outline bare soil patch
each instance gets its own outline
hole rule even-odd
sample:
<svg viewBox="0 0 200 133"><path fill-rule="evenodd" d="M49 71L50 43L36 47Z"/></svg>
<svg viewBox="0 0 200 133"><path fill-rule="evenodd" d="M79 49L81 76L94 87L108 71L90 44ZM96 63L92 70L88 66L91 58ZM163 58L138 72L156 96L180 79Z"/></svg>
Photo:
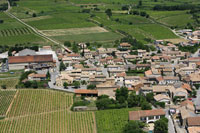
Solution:
<svg viewBox="0 0 200 133"><path fill-rule="evenodd" d="M77 28L63 29L47 30L43 30L39 32L41 32L47 36L58 36L71 35L86 34L97 33L108 32L110 32L105 29L101 27L88 27L86 28Z"/></svg>

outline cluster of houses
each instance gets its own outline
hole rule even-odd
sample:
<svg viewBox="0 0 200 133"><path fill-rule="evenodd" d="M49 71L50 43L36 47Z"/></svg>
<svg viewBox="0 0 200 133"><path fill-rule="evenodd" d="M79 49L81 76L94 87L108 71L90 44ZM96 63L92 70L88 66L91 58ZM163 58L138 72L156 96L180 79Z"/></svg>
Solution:
<svg viewBox="0 0 200 133"><path fill-rule="evenodd" d="M200 106L192 102L190 97L194 97L192 94L195 88L194 86L200 84L200 57L191 57L191 53L180 51L177 46L171 43L164 45L161 42L154 45L159 52L148 52L145 50L140 49L136 50L130 50L131 45L127 43L121 43L119 48L127 48L127 51L120 51L115 48L98 48L97 51L91 51L85 47L84 52L84 58L81 54L67 53L63 52L58 54L58 59L68 66L65 71L63 71L56 77L56 86L62 87L65 81L69 84L73 83L75 81L86 81L87 85L94 85L97 87L93 90L77 88L74 93L78 96L95 97L102 95L107 95L111 98L115 99L115 91L122 86L126 86L129 91L136 91L136 94L146 95L149 93L154 93L154 100L158 102L164 102L170 110L170 112L173 116L174 119L179 118L180 126L188 127L188 131L194 130L193 127L189 127L187 123L190 118L198 114ZM137 112L131 112L129 118L131 119L144 120L148 123L158 119L166 113L163 109L158 111ZM174 99L176 100L176 104L174 104Z"/></svg>
<svg viewBox="0 0 200 133"><path fill-rule="evenodd" d="M182 29L184 30L180 30L176 32L181 35L186 37L188 39L192 41L199 41L200 39L200 30L192 31L194 30L188 29Z"/></svg>
<svg viewBox="0 0 200 133"><path fill-rule="evenodd" d="M80 52L81 54L69 52L69 50L61 50L53 51L50 46L45 46L37 51L25 49L17 53L13 51L13 56L8 57L8 64L9 70L17 70L21 69L30 70L53 70L59 66L59 62L63 62L67 68L55 76L55 85L58 87L63 87L65 82L69 85L76 81L82 82L83 81L88 85L96 85L94 90L79 88L75 89L74 92L77 96L96 97L103 95L107 95L111 98L115 99L115 93L117 89L123 86L127 87L129 92L134 91L138 94L145 95L149 93L153 93L155 101L165 103L169 109L170 114L173 116L174 120L178 118L181 127L186 127L187 131L193 133L192 130L198 130L200 125L198 121L200 118L196 116L200 111L200 103L191 101L196 94L194 95L194 91L200 83L200 57L192 57L190 53L180 51L176 45L170 43L163 45L163 42L159 40L154 44L157 50L148 52L145 50L140 49L136 50L131 50L131 44L127 43L121 43L118 47L127 49L128 50L121 51L116 48L99 48L95 51L88 50L86 44ZM159 109L156 111L134 111L129 113L129 120L141 120L149 123L159 119L167 113L163 109ZM33 73L27 76L29 80L46 80L46 74Z"/></svg>

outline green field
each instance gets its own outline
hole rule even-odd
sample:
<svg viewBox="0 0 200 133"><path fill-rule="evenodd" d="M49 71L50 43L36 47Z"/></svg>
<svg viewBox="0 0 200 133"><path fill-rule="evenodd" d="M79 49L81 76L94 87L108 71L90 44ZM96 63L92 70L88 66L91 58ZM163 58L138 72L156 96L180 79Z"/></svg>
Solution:
<svg viewBox="0 0 200 133"><path fill-rule="evenodd" d="M25 132L33 133L37 132L44 133L44 132L53 133L57 132L58 133L96 133L95 114L92 112L71 112L70 107L73 102L73 95L69 93L49 90L41 90L17 90L16 96L13 100L13 104L9 110L7 110L9 104L12 99L9 95L9 91L4 91L8 93L4 93L3 98L2 96L3 93L0 92L0 102L1 108L0 112L4 112L2 113L9 112L5 119L0 120L0 132L5 133L11 132L22 133L27 133ZM5 104L7 106L1 106ZM13 98L14 92L12 96ZM3 101L7 101L6 103Z"/></svg>
<svg viewBox="0 0 200 133"><path fill-rule="evenodd" d="M0 116L5 116L8 109L11 103L16 92L17 91L11 90L0 90Z"/></svg>
<svg viewBox="0 0 200 133"><path fill-rule="evenodd" d="M122 132L124 127L128 122L128 117L129 111L138 110L140 109L138 108L130 108L128 109L120 109L106 110L96 111L95 113L96 117L97 127L98 133L120 133Z"/></svg>
<svg viewBox="0 0 200 133"><path fill-rule="evenodd" d="M0 12L0 19L4 21L4 23L2 24L0 24L0 45L13 45L18 44L31 43L35 43L42 44L46 43L46 41L40 37L36 36L31 29L28 28L23 25L17 21L15 19L11 18L4 13L2 12Z"/></svg>
<svg viewBox="0 0 200 133"><path fill-rule="evenodd" d="M190 10L186 10L178 11L177 10L171 11L154 11L153 8L156 5L174 6L176 5L191 4L195 5L200 4L200 0L174 0L172 1L160 0L157 2L150 0L142 0L142 7L137 7L139 0L132 1L130 0L86 0L82 1L78 0L42 0L44 1L36 0L21 0L16 2L18 6L12 7L10 12L12 13L25 22L30 25L41 31L48 30L66 30L76 28L88 28L93 27L102 26L109 32L105 33L92 33L76 34L71 35L67 34L63 35L55 35L50 37L62 43L65 41L86 42L112 42L123 37L124 36L117 31L121 31L131 35L138 40L144 43L149 43L145 40L150 39L154 40L161 39L174 39L179 38L171 31L170 27L175 27L179 29L186 27L188 23L195 24L196 22L192 18L192 14L186 13ZM0 13L0 18L6 21L0 26L0 44L7 44L11 45L16 44L20 44L35 43L43 45L44 44L50 44L40 37L37 36L29 29L15 20L7 16L3 13ZM142 17L139 15L129 15L127 11L123 11L121 7L125 5L131 5L131 10L136 10L140 12L144 11L149 14L150 18ZM108 17L105 13L105 10L109 8L112 9L112 15L110 19ZM91 10L88 12L83 12L86 10ZM32 17L35 12L36 16Z"/></svg>

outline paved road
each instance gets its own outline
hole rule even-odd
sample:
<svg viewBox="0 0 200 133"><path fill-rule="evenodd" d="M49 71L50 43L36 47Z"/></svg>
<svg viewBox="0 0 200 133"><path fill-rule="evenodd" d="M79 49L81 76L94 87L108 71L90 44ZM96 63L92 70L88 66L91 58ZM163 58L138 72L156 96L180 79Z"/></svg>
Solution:
<svg viewBox="0 0 200 133"><path fill-rule="evenodd" d="M193 55L192 53L192 57L199 57L200 53L199 55L200 49L198 49Z"/></svg>
<svg viewBox="0 0 200 133"><path fill-rule="evenodd" d="M56 82L56 78L59 73L60 72L56 71L54 72L50 72L51 76L51 80L52 81L48 82L49 87L53 89L64 91L69 92L74 92L74 89L70 88L68 89L64 89L64 87L59 87L53 84Z"/></svg>
<svg viewBox="0 0 200 133"><path fill-rule="evenodd" d="M166 119L167 117L169 121L168 122L168 132L171 133L175 133L174 125L171 117L168 112L168 110L164 110L166 111Z"/></svg>
<svg viewBox="0 0 200 133"><path fill-rule="evenodd" d="M194 100L194 104L196 105L200 105L200 89L198 89L197 92L197 96Z"/></svg>

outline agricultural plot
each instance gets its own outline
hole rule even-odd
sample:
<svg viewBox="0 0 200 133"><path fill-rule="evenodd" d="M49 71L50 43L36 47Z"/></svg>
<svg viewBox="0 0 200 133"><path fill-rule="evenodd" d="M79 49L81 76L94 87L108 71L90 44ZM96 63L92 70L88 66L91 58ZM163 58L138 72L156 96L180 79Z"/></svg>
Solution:
<svg viewBox="0 0 200 133"><path fill-rule="evenodd" d="M0 90L0 108L1 106L0 111L0 116L5 116L8 109L11 103L16 92L17 91L11 90Z"/></svg>
<svg viewBox="0 0 200 133"><path fill-rule="evenodd" d="M95 116L94 112L71 112L69 108L72 104L73 100L73 95L65 92L61 92L48 90L19 90L15 98L11 107L8 112L8 114L4 120L0 120L0 132L5 133L11 132L22 133L34 133L36 132L45 133L45 132L52 133L96 133L96 127ZM0 94L0 100L1 106L3 104L1 98L1 92ZM8 95L7 93L4 95Z"/></svg>
<svg viewBox="0 0 200 133"><path fill-rule="evenodd" d="M11 18L4 13L2 12L0 12L0 19L4 21L1 25L0 23L0 45L11 45L27 43L31 43L46 44L47 42L43 39L35 35L32 30L26 27L20 23L15 20L16 19Z"/></svg>
<svg viewBox="0 0 200 133"><path fill-rule="evenodd" d="M0 30L0 36L3 37L15 36L29 34L33 33L34 32L30 29L25 27L24 28L20 28L8 29Z"/></svg>
<svg viewBox="0 0 200 133"><path fill-rule="evenodd" d="M41 32L48 36L57 36L72 35L86 34L97 33L109 32L105 29L100 27L88 27L86 28L78 28L64 29L48 30L42 30Z"/></svg>
<svg viewBox="0 0 200 133"><path fill-rule="evenodd" d="M49 113L35 115L24 117L20 117L6 120L0 121L0 126L1 132L6 133L10 132L23 133L28 133L26 132L33 133L37 133L35 132L44 133L92 133L96 133L95 121L94 114L93 112L83 112L71 113L65 110L66 111L61 111Z"/></svg>
<svg viewBox="0 0 200 133"><path fill-rule="evenodd" d="M14 89L15 88L19 81L19 79L17 78L13 78L11 79L1 79L0 82L0 87L3 85L7 86L6 87L6 89Z"/></svg>
<svg viewBox="0 0 200 133"><path fill-rule="evenodd" d="M73 102L71 94L68 94L54 91L44 90L20 90L15 101L14 102L11 109L8 114L7 117L11 117L35 114L41 113L67 109L72 103Z"/></svg>
<svg viewBox="0 0 200 133"><path fill-rule="evenodd" d="M139 110L139 108L133 108L131 109L120 109L106 110L96 111L95 114L96 118L97 126L98 133L120 133L122 132L124 127L128 122L128 112L131 111L135 110Z"/></svg>

